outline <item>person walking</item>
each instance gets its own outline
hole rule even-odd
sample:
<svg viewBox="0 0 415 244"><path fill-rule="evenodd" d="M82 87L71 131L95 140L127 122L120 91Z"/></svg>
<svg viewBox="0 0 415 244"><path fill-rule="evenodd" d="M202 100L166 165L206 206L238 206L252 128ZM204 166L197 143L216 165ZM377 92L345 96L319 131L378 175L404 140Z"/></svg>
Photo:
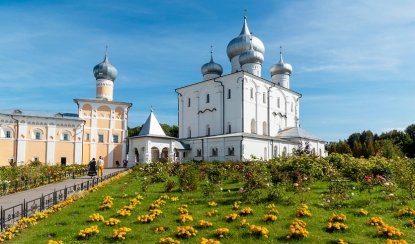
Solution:
<svg viewBox="0 0 415 244"><path fill-rule="evenodd" d="M91 158L93 159L89 162L88 167L88 171L87 175L93 177L97 175L96 164L95 158Z"/></svg>
<svg viewBox="0 0 415 244"><path fill-rule="evenodd" d="M99 156L99 158L97 162L98 168L98 176L101 177L103 176L104 164L104 159L103 161L102 156Z"/></svg>

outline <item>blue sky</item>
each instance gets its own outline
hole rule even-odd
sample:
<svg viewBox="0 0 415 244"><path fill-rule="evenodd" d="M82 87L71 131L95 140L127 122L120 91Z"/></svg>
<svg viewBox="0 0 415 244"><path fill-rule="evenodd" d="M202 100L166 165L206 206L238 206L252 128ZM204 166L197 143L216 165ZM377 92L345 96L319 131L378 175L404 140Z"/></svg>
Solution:
<svg viewBox="0 0 415 244"><path fill-rule="evenodd" d="M224 73L230 73L230 64L226 54L226 46L230 40L239 34L246 8L250 30L263 41L266 49L262 77L269 79L269 67L278 61L279 45L283 46L284 60L293 66L290 88L302 94L300 113L301 127L329 142L346 139L351 133L369 129L376 133L397 129L402 130L408 125L415 123L415 1L366 0L358 1L317 0L205 1L201 0L117 1L102 0L75 1L0 1L0 91L0 108L57 112L77 112L73 98L95 98L95 80L92 73L93 66L102 61L107 44L110 62L118 69L119 74L115 82L114 100L134 103L130 113L129 126L133 127L144 123L152 104L160 123L177 124L177 102L175 88L202 80L199 67L209 61L210 44L214 46L214 59L224 67Z"/></svg>

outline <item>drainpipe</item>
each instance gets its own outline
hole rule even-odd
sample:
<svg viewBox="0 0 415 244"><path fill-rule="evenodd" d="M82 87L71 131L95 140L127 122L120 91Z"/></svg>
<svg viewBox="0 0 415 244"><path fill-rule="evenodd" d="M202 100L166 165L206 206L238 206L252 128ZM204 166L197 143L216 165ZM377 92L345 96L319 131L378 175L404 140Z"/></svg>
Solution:
<svg viewBox="0 0 415 244"><path fill-rule="evenodd" d="M267 95L268 95L267 102L267 124L268 122L267 128L268 126L267 131L268 129L267 133L269 137L271 135L270 130L270 92L271 88L275 87L275 83L271 83L273 84L268 88Z"/></svg>
<svg viewBox="0 0 415 244"><path fill-rule="evenodd" d="M225 133L224 127L225 123L225 105L224 94L225 96L224 90L224 86L222 81L217 81L215 77L213 80L215 82L221 83L220 84L222 87L222 135L226 134Z"/></svg>
<svg viewBox="0 0 415 244"><path fill-rule="evenodd" d="M238 77L237 81L238 83L240 78L241 80L242 85L241 96L241 111L242 119L241 117L242 121L242 129L241 131L243 134L244 130L244 80L243 75L242 77ZM243 71L242 72L243 74Z"/></svg>
<svg viewBox="0 0 415 244"><path fill-rule="evenodd" d="M175 91L177 94L178 95L177 100L178 101L177 104L177 120L178 124L177 122L178 126L180 125L179 121L180 122L179 116L180 116L179 110L180 106L180 97L183 95L176 90L178 89L175 89ZM180 136L180 132L181 128L179 127L179 134ZM181 137L179 136L178 136L179 139ZM183 114L183 111L182 112Z"/></svg>
<svg viewBox="0 0 415 244"><path fill-rule="evenodd" d="M16 140L15 151L15 157L14 159L15 161L16 166L18 162L17 163L18 153L18 145L19 129L19 120L14 118L12 114L11 117L11 119L15 121L16 121L17 126L16 131L16 137L15 142Z"/></svg>

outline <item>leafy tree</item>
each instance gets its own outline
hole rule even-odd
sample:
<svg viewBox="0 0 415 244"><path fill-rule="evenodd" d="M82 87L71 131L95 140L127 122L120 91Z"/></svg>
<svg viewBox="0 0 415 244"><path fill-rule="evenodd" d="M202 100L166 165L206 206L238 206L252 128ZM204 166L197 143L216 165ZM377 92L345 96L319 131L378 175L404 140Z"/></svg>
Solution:
<svg viewBox="0 0 415 244"><path fill-rule="evenodd" d="M178 135L178 126L174 125L171 126L167 124L160 124L163 130L167 136L176 137L177 139Z"/></svg>
<svg viewBox="0 0 415 244"><path fill-rule="evenodd" d="M414 157L415 155L415 124L410 124L405 130L406 134L410 137L412 141L408 146L406 149L406 153L408 156L409 157Z"/></svg>
<svg viewBox="0 0 415 244"><path fill-rule="evenodd" d="M136 126L138 127L134 127L132 128L128 127L128 135L129 137L136 136L140 133L142 126Z"/></svg>

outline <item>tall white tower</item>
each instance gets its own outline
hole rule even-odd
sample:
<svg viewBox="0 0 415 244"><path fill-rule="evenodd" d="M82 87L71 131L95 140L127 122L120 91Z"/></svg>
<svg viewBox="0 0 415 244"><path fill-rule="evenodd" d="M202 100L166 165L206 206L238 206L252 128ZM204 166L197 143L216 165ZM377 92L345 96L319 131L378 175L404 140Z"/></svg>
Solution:
<svg viewBox="0 0 415 244"><path fill-rule="evenodd" d="M245 15L241 34L230 41L227 47L227 53L228 57L231 62L232 69L231 73L233 73L242 70L240 62L239 57L242 53L251 49L251 41L253 50L261 53L264 57L265 49L264 45L260 39L252 35L251 34L248 27L247 19ZM252 37L252 42L251 40Z"/></svg>
<svg viewBox="0 0 415 244"><path fill-rule="evenodd" d="M113 100L113 90L114 80L116 79L117 73L118 73L116 68L109 62L108 58L107 49L105 55L105 56L103 61L95 66L93 70L94 75L96 79L96 98L104 100L111 101Z"/></svg>
<svg viewBox="0 0 415 244"><path fill-rule="evenodd" d="M292 67L290 64L286 63L283 62L282 53L282 47L280 47L280 59L278 63L271 66L270 71L272 82L285 88L289 89L290 87L290 76L292 72Z"/></svg>

